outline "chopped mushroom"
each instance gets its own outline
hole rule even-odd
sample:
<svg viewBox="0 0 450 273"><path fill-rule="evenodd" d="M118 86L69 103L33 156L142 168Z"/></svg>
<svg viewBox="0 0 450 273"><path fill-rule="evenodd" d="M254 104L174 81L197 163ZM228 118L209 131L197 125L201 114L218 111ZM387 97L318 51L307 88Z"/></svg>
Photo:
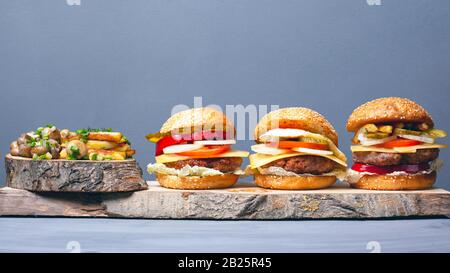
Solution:
<svg viewBox="0 0 450 273"><path fill-rule="evenodd" d="M73 160L82 159L86 157L88 152L88 150L86 144L78 140L72 140L67 144L65 149L67 154L67 158Z"/></svg>
<svg viewBox="0 0 450 273"><path fill-rule="evenodd" d="M51 139L55 140L59 142L61 141L61 135L59 129L58 129L54 126L52 127L46 127L42 130L41 134L43 139Z"/></svg>
<svg viewBox="0 0 450 273"><path fill-rule="evenodd" d="M33 156L35 155L39 156L44 155L48 152L49 152L49 150L46 145L43 144L45 143L40 143L31 148L31 153Z"/></svg>
<svg viewBox="0 0 450 273"><path fill-rule="evenodd" d="M19 151L19 156L30 158L31 156L32 158L31 147L26 144L20 144L18 145Z"/></svg>
<svg viewBox="0 0 450 273"><path fill-rule="evenodd" d="M52 155L52 159L58 159L60 155L61 147L59 143L55 140L53 139L51 139L47 142L49 142L50 149L49 153Z"/></svg>
<svg viewBox="0 0 450 273"><path fill-rule="evenodd" d="M10 146L10 154L14 156L19 156L19 147L17 141L15 141L11 143Z"/></svg>

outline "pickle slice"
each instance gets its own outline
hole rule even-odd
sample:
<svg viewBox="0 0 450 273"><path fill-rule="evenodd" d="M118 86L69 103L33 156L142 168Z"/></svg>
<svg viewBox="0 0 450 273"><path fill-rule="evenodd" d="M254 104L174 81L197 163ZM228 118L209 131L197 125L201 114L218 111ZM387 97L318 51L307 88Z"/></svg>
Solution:
<svg viewBox="0 0 450 273"><path fill-rule="evenodd" d="M389 125L384 125L382 126L381 126L378 128L379 132L390 134L392 134L393 130L393 126Z"/></svg>
<svg viewBox="0 0 450 273"><path fill-rule="evenodd" d="M395 128L398 128L403 129L405 126L405 124L401 122L399 123L397 123L395 124Z"/></svg>
<svg viewBox="0 0 450 273"><path fill-rule="evenodd" d="M380 132L375 132L377 133L367 133L366 136L367 138L374 139L381 139L389 137L389 134Z"/></svg>
<svg viewBox="0 0 450 273"><path fill-rule="evenodd" d="M422 132L410 130L397 128L394 130L395 134L400 135L411 135L418 136L422 135Z"/></svg>
<svg viewBox="0 0 450 273"><path fill-rule="evenodd" d="M322 144L328 144L328 142L326 140L322 139L307 137L302 137L299 139L303 142L313 143Z"/></svg>
<svg viewBox="0 0 450 273"><path fill-rule="evenodd" d="M438 129L431 129L426 131L427 134L434 138L442 138L447 137L447 133L445 131Z"/></svg>
<svg viewBox="0 0 450 273"><path fill-rule="evenodd" d="M367 133L374 133L378 132L378 127L374 124L367 124L363 126L364 127L361 127L365 129Z"/></svg>

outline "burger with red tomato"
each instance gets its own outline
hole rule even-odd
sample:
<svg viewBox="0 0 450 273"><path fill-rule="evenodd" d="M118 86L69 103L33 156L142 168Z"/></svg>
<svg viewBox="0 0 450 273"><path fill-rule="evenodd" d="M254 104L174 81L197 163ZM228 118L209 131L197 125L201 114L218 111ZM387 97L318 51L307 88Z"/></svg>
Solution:
<svg viewBox="0 0 450 273"><path fill-rule="evenodd" d="M433 120L429 113L420 105L408 99L395 97L377 99L366 103L354 110L347 121L347 130L355 133L353 140L352 153L354 164L348 172L347 181L355 188L378 190L415 190L431 188L436 179L436 172L442 163L438 159L440 149L448 146L436 143L436 139L448 136L443 130L435 129Z"/></svg>
<svg viewBox="0 0 450 273"><path fill-rule="evenodd" d="M178 189L205 189L226 188L235 184L243 171L239 169L243 158L248 156L248 152L232 150L232 145L236 143L234 126L221 111L211 108L195 108L177 113L169 118L162 126L158 133L147 135L147 139L156 143L155 159L156 163L148 165L148 171L155 174L158 181L163 187Z"/></svg>
<svg viewBox="0 0 450 273"><path fill-rule="evenodd" d="M345 177L346 167L346 157L338 148L338 136L332 125L320 114L310 109L296 107L279 109L271 112L263 117L255 128L254 137L257 144L250 147L255 154L250 155L250 163L249 170L254 174L255 182L259 187L284 190L296 190L317 189L329 187L336 182L337 178Z"/></svg>

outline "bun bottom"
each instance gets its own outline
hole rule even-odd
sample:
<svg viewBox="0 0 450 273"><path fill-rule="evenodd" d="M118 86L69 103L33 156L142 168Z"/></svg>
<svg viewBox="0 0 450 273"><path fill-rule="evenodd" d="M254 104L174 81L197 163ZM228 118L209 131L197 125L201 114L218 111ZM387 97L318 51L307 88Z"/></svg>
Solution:
<svg viewBox="0 0 450 273"><path fill-rule="evenodd" d="M157 182L163 187L174 189L198 190L211 189L216 189L227 188L233 186L237 181L240 175L231 174L227 174L214 176L202 177L181 177L174 175L156 174Z"/></svg>
<svg viewBox="0 0 450 273"><path fill-rule="evenodd" d="M306 176L302 177L286 176L268 175L256 174L254 176L255 183L262 188L282 190L310 190L326 188L332 186L336 181L336 176Z"/></svg>
<svg viewBox="0 0 450 273"><path fill-rule="evenodd" d="M379 175L368 175L364 176L356 183L351 184L352 187L360 189L375 190L419 190L428 189L432 187L436 180L436 172L433 172L429 174L419 175L401 175L397 176Z"/></svg>

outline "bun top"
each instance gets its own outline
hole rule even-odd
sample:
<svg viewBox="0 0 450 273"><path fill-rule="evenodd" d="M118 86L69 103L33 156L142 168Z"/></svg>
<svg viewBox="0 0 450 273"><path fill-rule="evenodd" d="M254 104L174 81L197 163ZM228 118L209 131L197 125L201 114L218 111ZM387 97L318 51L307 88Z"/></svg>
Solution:
<svg viewBox="0 0 450 273"><path fill-rule="evenodd" d="M264 116L259 122L256 127L254 133L255 140L258 140L259 136L272 129L281 128L286 128L299 129L322 135L328 138L337 146L338 144L338 135L334 128L322 115L315 111L307 108L295 107L284 108L273 111Z"/></svg>
<svg viewBox="0 0 450 273"><path fill-rule="evenodd" d="M179 112L170 117L162 126L159 133L169 133L173 131L187 132L194 132L204 130L220 130L226 132L233 132L235 135L235 130L234 126L222 112L217 110L213 108L194 108Z"/></svg>
<svg viewBox="0 0 450 273"><path fill-rule="evenodd" d="M413 101L405 98L393 97L386 98L381 98L365 103L354 110L347 121L347 130L351 132L355 132L364 125L372 123L410 122L425 123L432 128L434 127L434 123L429 113L421 106Z"/></svg>

